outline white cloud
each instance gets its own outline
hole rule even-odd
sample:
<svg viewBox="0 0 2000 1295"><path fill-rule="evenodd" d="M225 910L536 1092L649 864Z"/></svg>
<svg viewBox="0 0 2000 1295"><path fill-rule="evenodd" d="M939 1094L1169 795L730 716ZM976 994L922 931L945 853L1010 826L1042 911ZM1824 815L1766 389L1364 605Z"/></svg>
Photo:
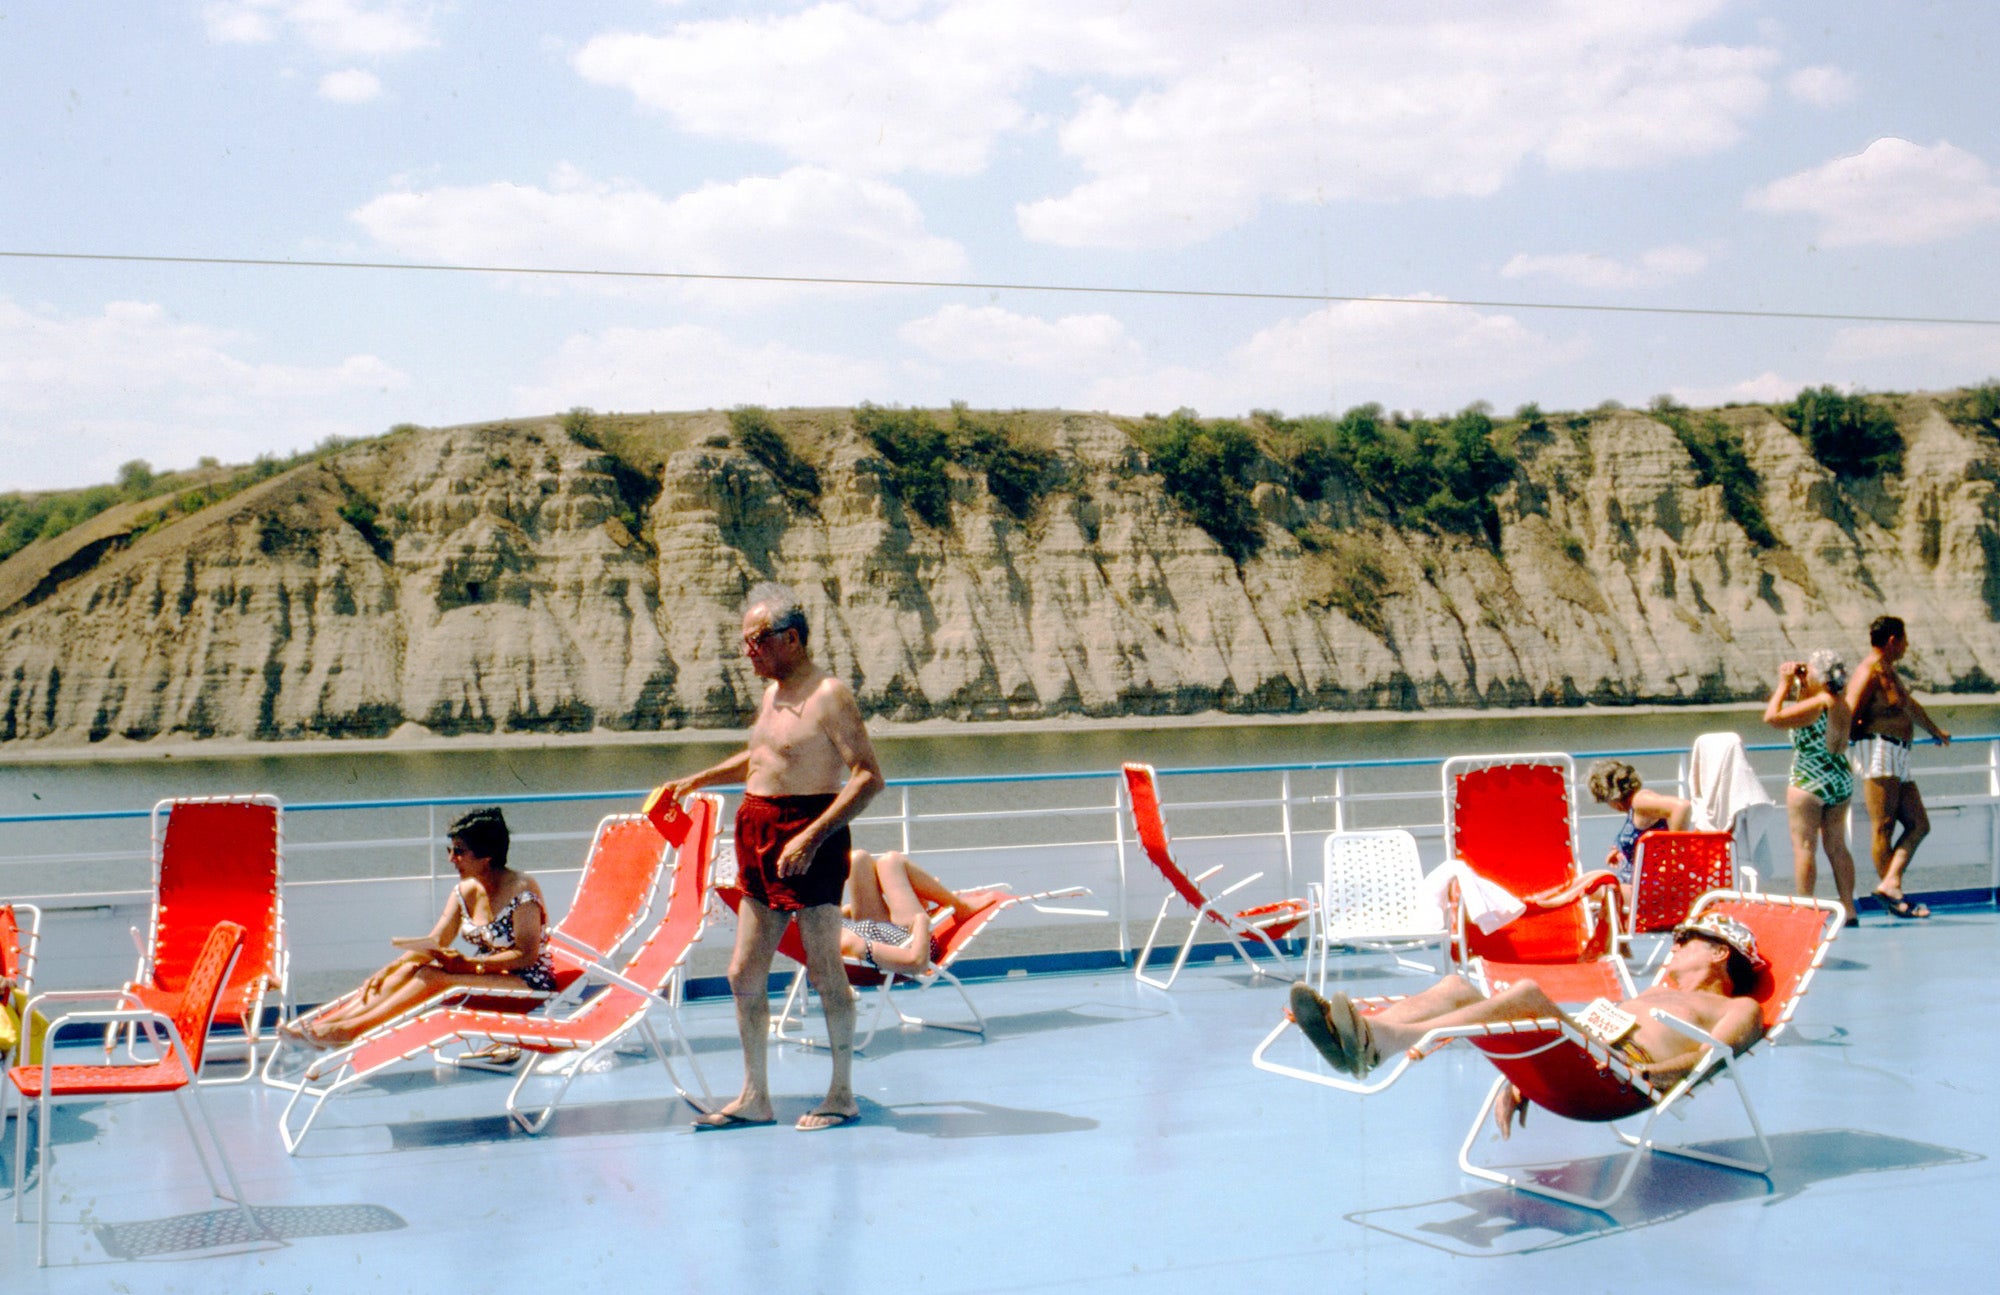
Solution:
<svg viewBox="0 0 2000 1295"><path fill-rule="evenodd" d="M250 340L229 331L175 320L157 303L112 302L94 316L68 317L27 309L0 298L0 461L7 465L0 478L7 488L83 484L110 479L116 464L137 456L160 466L187 466L204 453L239 460L279 448L303 448L335 432L352 435L381 430L343 417L349 401L407 387L407 377L375 356L357 354L324 366L261 363L241 357Z"/></svg>
<svg viewBox="0 0 2000 1295"><path fill-rule="evenodd" d="M1853 79L1839 68L1830 66L1814 66L1799 69L1786 78L1785 87L1793 98L1816 107L1834 107L1848 102L1854 97L1856 89Z"/></svg>
<svg viewBox="0 0 2000 1295"><path fill-rule="evenodd" d="M320 54L330 57L382 57L404 54L437 43L431 33L432 4L410 0L248 0L219 0L204 7L202 16L210 39L226 43L267 43L277 39L281 30L292 34Z"/></svg>
<svg viewBox="0 0 2000 1295"><path fill-rule="evenodd" d="M588 81L626 89L641 103L666 113L679 127L692 133L769 144L794 157L863 173L912 170L967 174L983 167L994 137L1021 124L1027 114L1014 96L1028 69L1017 59L999 56L949 21L898 21L894 13L881 18L846 4L821 4L781 17L688 23L663 36L617 33L597 36L576 53L573 66Z"/></svg>
<svg viewBox="0 0 2000 1295"><path fill-rule="evenodd" d="M1750 209L1776 214L1802 213L1820 218L1819 244L1830 247L1873 245L1911 246L1948 239L2000 218L2000 190L1984 160L1945 141L1927 147L1896 137L1883 137L1858 154L1837 158L1811 169L1782 178L1750 194L1745 202Z"/></svg>
<svg viewBox="0 0 2000 1295"><path fill-rule="evenodd" d="M710 185L668 200L630 182L595 182L565 167L546 188L508 183L380 195L351 214L380 243L413 258L461 264L591 268L695 273L929 279L962 276L967 260L959 244L927 233L921 212L907 193L878 181L857 179L814 167L799 167L780 175Z"/></svg>
<svg viewBox="0 0 2000 1295"><path fill-rule="evenodd" d="M1713 386L1698 387L1676 386L1669 392L1677 401L1692 408L1714 408L1730 404L1758 403L1773 404L1791 401L1804 387L1814 384L1781 375L1773 371L1767 371L1755 377Z"/></svg>
<svg viewBox="0 0 2000 1295"><path fill-rule="evenodd" d="M1500 269L1504 278L1547 277L1586 288L1623 289L1653 286L1700 272L1709 262L1706 254L1697 249L1679 245L1669 245L1645 251L1631 264L1600 253L1516 254Z"/></svg>
<svg viewBox="0 0 2000 1295"><path fill-rule="evenodd" d="M377 99L383 90L378 76L364 69L350 68L329 73L321 78L318 88L319 96L333 102L348 103L361 103Z"/></svg>
<svg viewBox="0 0 2000 1295"><path fill-rule="evenodd" d="M953 303L931 315L905 324L899 334L903 341L936 358L952 362L993 364L1040 372L1083 373L1130 367L1139 360L1140 351L1117 318L1107 314L1072 315L1053 320L1011 312L997 307L971 307Z"/></svg>
<svg viewBox="0 0 2000 1295"><path fill-rule="evenodd" d="M579 406L616 411L693 410L751 404L774 406L854 405L864 400L894 400L894 388L882 366L845 356L803 351L776 342L748 346L712 329L692 324L655 329L617 328L569 337L546 364L540 380L515 389L520 409L557 410Z"/></svg>
<svg viewBox="0 0 2000 1295"><path fill-rule="evenodd" d="M1485 314L1466 306L1364 301L1339 303L1263 328L1240 345L1212 373L1176 366L1107 379L1094 386L1089 406L1130 413L1189 405L1211 414L1242 414L1254 408L1325 410L1371 400L1429 408L1462 406L1578 358L1588 349L1584 342L1551 339L1505 314Z"/></svg>
<svg viewBox="0 0 2000 1295"><path fill-rule="evenodd" d="M1895 380L1875 379L1877 386L1949 387L1975 382L2000 374L2000 330L1976 326L1897 324L1846 327L1837 332L1827 351L1827 362L1852 366L1870 366L1871 372L1896 374Z"/></svg>
<svg viewBox="0 0 2000 1295"><path fill-rule="evenodd" d="M1248 220L1262 203L1489 194L1533 161L1556 169L1625 168L1711 153L1733 144L1767 97L1777 54L1767 47L1693 43L1694 32L1724 0L1668 0L1643 6L1606 6L1586 0L1525 0L1461 9L1382 7L1299 20L1294 6L1217 6L1192 0L943 0L929 4L829 0L777 16L680 23L661 34L607 33L585 43L572 62L585 79L623 89L688 132L770 146L802 160L858 171L971 173L985 166L1003 137L1039 131L1064 90L1071 95L1057 141L1087 177L1069 193L1019 205L1016 218L1028 238L1069 247L1188 244Z"/></svg>

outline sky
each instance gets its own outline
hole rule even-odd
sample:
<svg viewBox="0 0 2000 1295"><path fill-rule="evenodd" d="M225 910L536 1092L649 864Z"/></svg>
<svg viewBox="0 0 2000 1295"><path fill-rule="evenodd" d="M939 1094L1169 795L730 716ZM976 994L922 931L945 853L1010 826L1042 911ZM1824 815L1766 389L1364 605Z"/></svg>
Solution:
<svg viewBox="0 0 2000 1295"><path fill-rule="evenodd" d="M2000 377L2000 326L1915 321L2000 318L2000 115L1992 107L2000 10L1989 3L1678 0L1347 4L1292 0L845 0L732 4L636 0L504 5L393 0L168 0L124 4L0 3L0 491L106 482L134 457L161 469L305 450L329 437L564 412L876 404L1301 415L1364 404L1439 414L1483 400L1498 410L1785 399L1807 384L1879 391L1947 388ZM1871 316L1863 321L1742 317L1728 311ZM631 277L488 272L493 269L641 272Z"/></svg>

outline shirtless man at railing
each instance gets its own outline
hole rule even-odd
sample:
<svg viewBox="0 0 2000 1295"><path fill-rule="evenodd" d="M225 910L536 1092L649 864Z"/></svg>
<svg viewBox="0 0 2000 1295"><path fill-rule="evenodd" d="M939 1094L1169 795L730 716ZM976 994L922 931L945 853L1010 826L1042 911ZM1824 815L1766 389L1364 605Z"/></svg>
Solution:
<svg viewBox="0 0 2000 1295"><path fill-rule="evenodd" d="M841 901L852 845L847 825L883 787L883 778L855 698L847 684L819 669L809 653L807 620L794 594L782 586L764 583L751 591L742 620L742 646L756 675L768 681L745 751L711 768L667 786L675 800L711 784L741 782L746 791L734 825L738 883L744 894L729 975L745 1062L745 1083L738 1098L694 1121L697 1128L716 1129L774 1123L767 1073L768 980L774 954L787 923L796 919L807 956L807 971L826 1013L833 1074L825 1100L795 1123L809 1132L850 1123L860 1114L851 1079L855 1006L841 957Z"/></svg>
<svg viewBox="0 0 2000 1295"><path fill-rule="evenodd" d="M1746 994L1755 987L1761 968L1752 931L1724 914L1711 913L1676 928L1674 953L1658 983L1616 1006L1602 1000L1580 1016L1566 1013L1531 980L1519 981L1489 998L1457 974L1366 1017L1345 993L1324 998L1303 981L1292 986L1288 1014L1329 1064L1360 1079L1384 1057L1417 1046L1428 1032L1441 1028L1560 1017L1595 1036L1657 1090L1670 1087L1694 1069L1705 1045L1654 1016L1656 1009L1705 1031L1739 1054L1762 1037L1760 1005ZM1523 1103L1518 1091L1503 1094L1495 1114L1504 1135Z"/></svg>

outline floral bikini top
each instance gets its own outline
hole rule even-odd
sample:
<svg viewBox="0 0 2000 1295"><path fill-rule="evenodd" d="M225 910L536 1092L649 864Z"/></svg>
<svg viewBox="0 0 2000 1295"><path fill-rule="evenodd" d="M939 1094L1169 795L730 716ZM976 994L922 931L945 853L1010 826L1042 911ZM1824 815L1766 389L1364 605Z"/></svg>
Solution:
<svg viewBox="0 0 2000 1295"><path fill-rule="evenodd" d="M514 928L514 911L524 903L531 903L541 909L542 903L532 890L523 889L485 924L474 923L462 891L455 888L453 893L457 897L462 916L460 935L483 955L517 950ZM535 962L511 971L531 988L546 992L555 989L552 958L545 949Z"/></svg>

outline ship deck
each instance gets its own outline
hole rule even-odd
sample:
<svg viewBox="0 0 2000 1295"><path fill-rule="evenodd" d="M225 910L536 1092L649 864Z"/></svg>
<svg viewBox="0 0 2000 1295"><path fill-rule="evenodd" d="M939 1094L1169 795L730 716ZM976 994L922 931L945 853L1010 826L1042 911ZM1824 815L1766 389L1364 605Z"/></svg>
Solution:
<svg viewBox="0 0 2000 1295"><path fill-rule="evenodd" d="M2000 917L1986 904L1900 924L1874 913L1836 943L1789 1033L1744 1070L1778 1160L1769 1178L1654 1156L1609 1214L1571 1207L1462 1177L1455 1150L1493 1072L1468 1048L1447 1048L1381 1095L1355 1098L1253 1069L1248 1056L1282 1009L1283 980L1254 978L1236 961L1191 966L1171 993L1136 985L1129 971L1021 976L970 985L990 1024L989 1038L887 1028L856 1062L860 1123L810 1135L788 1127L825 1085L826 1056L789 1044L771 1050L780 1125L697 1134L657 1063L635 1045L577 1083L548 1130L529 1138L501 1114L509 1078L412 1064L335 1100L295 1158L274 1129L287 1093L254 1084L204 1090L268 1238L247 1238L239 1215L209 1196L172 1103L148 1097L58 1108L50 1269L36 1269L33 1222L0 1229L0 1285L11 1291L405 1290L444 1284L732 1291L865 1291L903 1283L928 1293L1066 1290L1195 1291L1303 1282L1343 1289L1623 1289L1634 1275L1691 1269L1727 1287L1905 1288L1988 1259L1999 1121L1993 1116L2000 992L1990 968ZM683 1009L693 1044L718 1090L740 1075L729 1002L706 999ZM1615 1146L1603 1130L1542 1119L1530 1131L1557 1123L1565 1177L1594 1176ZM1678 1137L1737 1136L1741 1109L1721 1091L1697 1100ZM1336 965L1345 989L1404 992L1420 982L1357 958ZM940 985L924 1007L942 1016L958 1005ZM18 1121L9 1119L1 1148L11 1166Z"/></svg>

